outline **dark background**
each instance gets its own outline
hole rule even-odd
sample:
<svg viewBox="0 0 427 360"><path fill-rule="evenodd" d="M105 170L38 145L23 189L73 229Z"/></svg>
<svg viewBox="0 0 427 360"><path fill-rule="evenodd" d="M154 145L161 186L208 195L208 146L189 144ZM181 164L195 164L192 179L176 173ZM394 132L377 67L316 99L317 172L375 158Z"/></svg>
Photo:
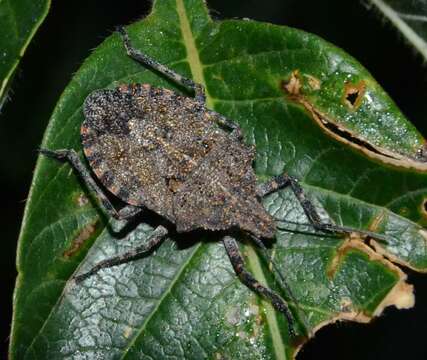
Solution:
<svg viewBox="0 0 427 360"><path fill-rule="evenodd" d="M2 302L0 342L2 354L6 354L11 317L13 287L16 275L15 264L15 253L20 224L37 154L36 150L39 145L50 115L61 93L82 62L99 43L113 31L115 25L133 22L149 12L150 5L148 1L99 1L90 0L62 1L54 0L48 17L35 36L24 57L14 80L10 97L0 115L0 184L3 195L0 218L3 223L3 238L0 258L2 293ZM331 0L327 1L305 0L207 0L214 18L248 18L296 27L316 34L337 45L358 59L373 75L397 103L404 113L426 137L427 125L423 115L427 113L427 70L421 57L410 48L388 23L384 23L358 1ZM387 309L384 315L369 325L342 323L324 328L317 333L316 338L308 343L299 355L300 360L325 358L332 359L427 359L427 349L424 338L427 333L427 277L409 271L409 282L415 285L417 303L415 308L407 311L398 311L393 308Z"/></svg>

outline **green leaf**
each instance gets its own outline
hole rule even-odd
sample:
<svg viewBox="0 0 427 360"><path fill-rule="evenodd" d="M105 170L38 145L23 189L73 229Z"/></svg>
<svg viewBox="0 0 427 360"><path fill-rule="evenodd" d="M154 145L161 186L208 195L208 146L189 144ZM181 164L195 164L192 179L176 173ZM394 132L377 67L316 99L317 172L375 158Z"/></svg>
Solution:
<svg viewBox="0 0 427 360"><path fill-rule="evenodd" d="M0 109L6 97L6 94L12 78L22 56L35 33L47 15L50 5L50 0L0 0L0 42L1 46L0 57Z"/></svg>
<svg viewBox="0 0 427 360"><path fill-rule="evenodd" d="M311 228L282 223L294 231L279 231L270 251L299 305L290 300L300 331L304 324L310 333L337 319L368 321L386 306L410 307L413 303L412 287L405 283L405 274L382 255L420 271L427 270L426 231L422 228L426 223L427 174L413 152L424 144L424 140L362 66L349 56L320 38L294 29L249 21L212 21L202 0L157 0L149 17L130 26L129 32L135 46L162 63L206 86L209 106L242 125L247 144L255 144L257 151L255 169L260 182L285 171L297 177L325 220L383 234L390 240L386 244L354 236L350 239L332 235L310 235ZM290 339L284 316L240 283L234 273L217 234L184 234L170 238L154 253L147 257L102 271L78 285L71 281L73 274L86 271L99 261L123 252L146 240L156 222L137 224L118 239L104 217L69 166L41 157L37 164L22 227L17 258L19 274L16 286L10 353L12 359L35 358L88 358L119 359L178 358L289 359L295 355L298 345ZM138 82L183 91L150 70L127 58L120 37L114 34L95 50L76 74L59 100L45 135L43 147L51 149L73 148L81 152L79 132L84 99L95 89L114 87L124 83ZM308 220L288 188L266 197L264 206L277 218L306 224ZM250 243L241 237L248 267L258 279L288 296L276 283L275 276ZM343 91L363 80L365 87L354 109L343 103ZM351 124L352 129L343 134L331 126L332 119L339 124ZM390 151L386 155L374 153L374 145ZM358 128L367 134L363 141L357 141ZM399 161L389 161L389 153L402 155Z"/></svg>
<svg viewBox="0 0 427 360"><path fill-rule="evenodd" d="M411 45L427 60L427 3L422 0L414 0L410 1L404 0L369 0L368 3L372 4L375 10L390 21Z"/></svg>

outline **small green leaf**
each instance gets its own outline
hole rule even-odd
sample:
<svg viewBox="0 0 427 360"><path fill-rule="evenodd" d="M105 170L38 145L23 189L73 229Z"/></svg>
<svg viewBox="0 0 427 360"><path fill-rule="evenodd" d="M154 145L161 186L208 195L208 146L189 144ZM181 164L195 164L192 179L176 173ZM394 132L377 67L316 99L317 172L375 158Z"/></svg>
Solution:
<svg viewBox="0 0 427 360"><path fill-rule="evenodd" d="M4 101L11 80L18 64L32 38L46 16L50 6L50 0L0 0L0 42L1 46L0 55L0 108Z"/></svg>
<svg viewBox="0 0 427 360"><path fill-rule="evenodd" d="M242 125L247 144L255 144L257 151L255 169L260 181L285 171L297 177L325 220L357 228L377 231L391 239L386 244L367 240L371 247L355 235L350 239L332 235L309 235L314 229L280 222L294 231L279 230L270 252L290 286L299 306L290 301L300 329L304 324L311 332L336 319L368 321L386 306L411 307L413 302L412 288L405 281L405 274L380 254L385 253L395 261L421 271L427 271L426 232L422 227L426 222L427 175L413 153L425 142L366 70L351 57L316 36L285 27L249 21L212 21L202 0L157 0L149 17L130 26L129 33L135 46L162 63L206 86L209 106ZM176 358L291 359L298 347L290 338L284 316L241 284L234 274L218 235L183 234L169 239L150 256L102 271L78 285L71 281L73 274L87 270L97 262L125 251L146 240L153 228L142 222L118 239L98 209L94 207L81 183L68 165L41 157L37 164L20 236L17 262L19 271L14 300L14 315L10 352L12 359L55 358L149 359ZM95 50L76 74L59 100L45 135L43 147L51 149L73 148L81 152L79 129L83 119L82 104L89 93L96 89L136 82L183 91L151 70L127 58L120 37L114 34ZM277 219L307 223L306 216L288 188L267 197L263 203ZM248 267L260 281L277 288L273 275L254 247L241 238ZM356 148L345 133L346 142L319 125L319 114L329 121L352 124L354 138L358 127L366 132L365 143ZM362 111L349 108L343 101L343 92L350 82L357 85L363 78L368 105L363 109L365 98L357 105ZM408 157L391 166L380 156L375 157L367 144L370 140L393 153Z"/></svg>
<svg viewBox="0 0 427 360"><path fill-rule="evenodd" d="M368 2L372 4L384 17L388 19L413 47L427 60L427 3L422 0L414 0L410 1L404 0L369 0Z"/></svg>

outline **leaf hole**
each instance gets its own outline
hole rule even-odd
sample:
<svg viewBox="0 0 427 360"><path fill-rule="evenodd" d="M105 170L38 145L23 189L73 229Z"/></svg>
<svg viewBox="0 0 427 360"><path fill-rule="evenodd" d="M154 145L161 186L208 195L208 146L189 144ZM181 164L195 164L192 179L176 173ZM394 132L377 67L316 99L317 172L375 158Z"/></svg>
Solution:
<svg viewBox="0 0 427 360"><path fill-rule="evenodd" d="M344 88L344 95L343 99L344 103L348 108L352 110L356 110L361 105L363 97L365 93L366 88L366 84L364 81L360 81L356 84L350 83L349 82L345 83Z"/></svg>
<svg viewBox="0 0 427 360"><path fill-rule="evenodd" d="M353 106L354 106L359 95L359 92L357 91L349 93L346 96L346 100Z"/></svg>
<svg viewBox="0 0 427 360"><path fill-rule="evenodd" d="M422 212L424 216L427 216L427 198L424 198L422 204Z"/></svg>

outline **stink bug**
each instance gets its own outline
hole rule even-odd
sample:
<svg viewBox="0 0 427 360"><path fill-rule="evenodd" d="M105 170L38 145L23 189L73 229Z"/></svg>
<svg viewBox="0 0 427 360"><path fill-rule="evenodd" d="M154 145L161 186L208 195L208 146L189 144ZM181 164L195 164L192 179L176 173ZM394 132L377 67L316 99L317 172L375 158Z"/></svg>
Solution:
<svg viewBox="0 0 427 360"><path fill-rule="evenodd" d="M116 219L130 219L146 208L159 214L175 225L178 232L187 232L197 229L229 231L237 229L250 235L258 246L265 250L261 239L272 239L277 229L275 220L264 208L260 200L266 195L285 187L290 186L313 227L323 231L350 232L354 230L322 223L313 205L305 196L297 180L285 173L258 185L252 165L256 150L244 144L240 128L237 124L218 113L206 108L204 87L190 79L183 77L134 48L124 28L118 28L127 52L130 57L180 85L194 91L194 98L186 97L167 89L155 88L148 84L122 85L112 90L106 89L96 90L87 97L84 104L84 121L81 128L83 150L92 171L103 187L125 203L124 207L117 211L75 151L67 149L53 150L42 149L41 153L57 159L68 161L98 198L104 209ZM270 300L273 306L287 317L290 333L294 335L293 317L286 303L279 294L259 283L245 268L244 262L236 240L227 234L222 240L235 272L246 286ZM154 230L147 243L119 256L102 261L86 273L76 276L75 281L82 281L102 269L120 264L153 250L165 237L168 232L165 227L159 226Z"/></svg>

